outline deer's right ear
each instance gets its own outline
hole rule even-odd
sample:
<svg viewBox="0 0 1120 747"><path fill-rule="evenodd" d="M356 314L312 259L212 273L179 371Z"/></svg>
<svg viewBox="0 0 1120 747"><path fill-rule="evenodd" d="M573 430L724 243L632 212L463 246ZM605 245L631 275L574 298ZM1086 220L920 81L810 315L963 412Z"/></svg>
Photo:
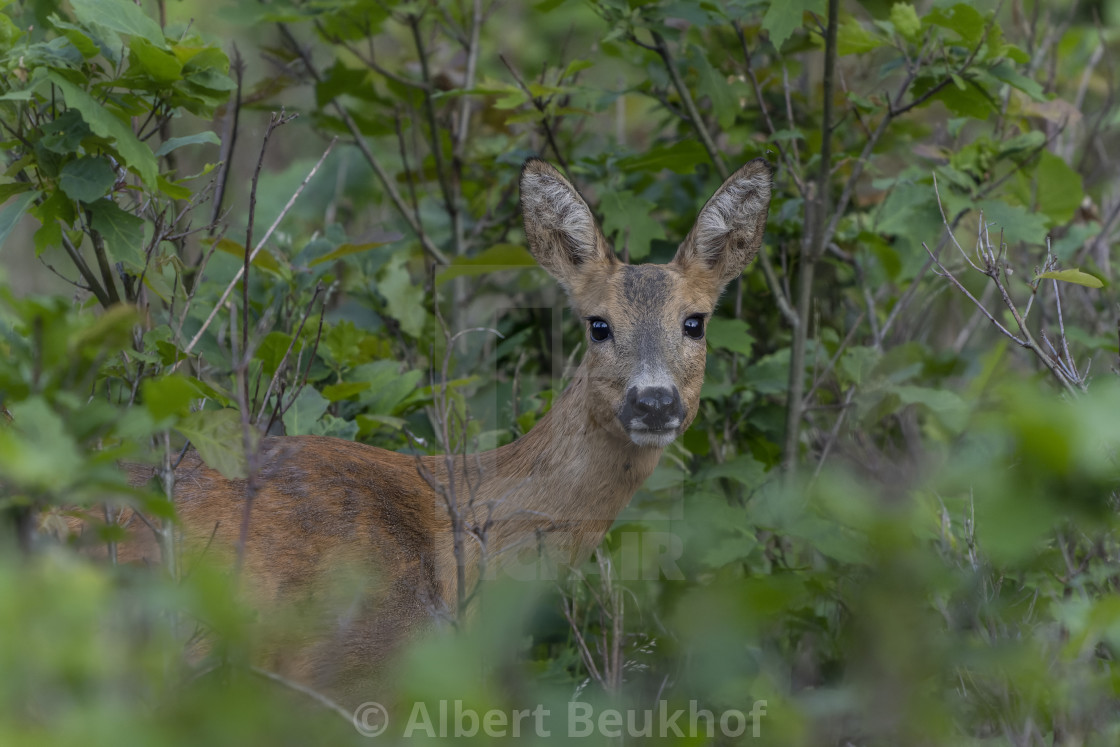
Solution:
<svg viewBox="0 0 1120 747"><path fill-rule="evenodd" d="M601 233L587 204L567 180L546 161L531 159L524 164L520 180L521 202L527 239L530 251L541 266L568 289L572 290L576 280L589 269L601 263L614 264L617 260Z"/></svg>

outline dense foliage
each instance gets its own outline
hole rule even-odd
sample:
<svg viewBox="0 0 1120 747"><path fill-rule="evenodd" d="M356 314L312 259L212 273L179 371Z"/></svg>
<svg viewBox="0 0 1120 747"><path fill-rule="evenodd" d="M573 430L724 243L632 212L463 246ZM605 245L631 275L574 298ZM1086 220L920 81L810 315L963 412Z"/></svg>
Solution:
<svg viewBox="0 0 1120 747"><path fill-rule="evenodd" d="M251 474L259 433L325 434L400 450L479 450L510 442L547 411L584 339L559 292L526 252L516 201L520 163L537 153L559 165L584 192L619 254L632 261L667 261L708 195L737 164L763 155L777 166L765 254L727 293L708 329L709 361L700 414L616 524L595 560L569 580L487 584L475 620L415 647L400 675L401 704L384 739L421 740L430 730L403 731L418 703L451 702L474 712L550 709L551 739L525 725L519 739L549 743L572 731L572 702L594 708L597 740L642 729L642 712L653 709L653 732L669 743L702 743L707 721L689 735L697 710L713 712L715 743L1112 745L1120 738L1118 468L1117 310L1110 249L1118 230L1115 4L905 2L552 0L536 3L327 0L321 2L134 4L128 0L0 2L0 489L0 744L365 744L346 715L254 666L252 620L228 574L116 566L114 512L139 507L175 557L171 469L188 442L225 475ZM95 507L105 520L98 561L76 551L65 521L75 507ZM160 464L161 484L129 487L120 459ZM219 642L202 663L182 654L197 634ZM659 709L684 709L674 728L661 728ZM475 725L480 744L514 733Z"/></svg>

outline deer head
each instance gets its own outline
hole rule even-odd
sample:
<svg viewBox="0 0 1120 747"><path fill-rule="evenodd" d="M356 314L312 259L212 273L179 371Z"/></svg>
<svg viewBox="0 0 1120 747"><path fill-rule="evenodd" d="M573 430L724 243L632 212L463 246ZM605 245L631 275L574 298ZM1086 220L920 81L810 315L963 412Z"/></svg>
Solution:
<svg viewBox="0 0 1120 747"><path fill-rule="evenodd" d="M575 312L585 321L588 350L580 370L586 389L583 399L588 422L640 447L664 448L688 428L697 411L706 358L705 329L724 287L755 257L761 245L770 200L771 168L760 158L740 167L709 199L671 262L665 265L628 265L617 259L583 198L557 170L540 159L526 162L521 177L521 199L529 248L539 264L566 289Z"/></svg>

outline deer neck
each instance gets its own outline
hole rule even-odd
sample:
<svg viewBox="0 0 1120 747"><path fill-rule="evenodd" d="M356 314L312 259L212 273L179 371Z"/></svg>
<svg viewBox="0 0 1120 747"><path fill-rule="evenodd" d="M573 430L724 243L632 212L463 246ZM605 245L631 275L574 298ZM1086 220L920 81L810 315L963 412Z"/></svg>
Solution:
<svg viewBox="0 0 1120 747"><path fill-rule="evenodd" d="M587 372L582 364L570 385L531 431L513 443L492 451L456 458L432 457L432 473L445 487L449 481L449 465L455 463L453 485L456 503L465 522L488 526L485 546L490 556L543 542L555 550L560 561L579 565L594 550L626 504L658 464L663 449L637 445L606 427L603 419L616 417L612 412L594 413L586 405ZM446 510L445 500L437 497L440 507Z"/></svg>

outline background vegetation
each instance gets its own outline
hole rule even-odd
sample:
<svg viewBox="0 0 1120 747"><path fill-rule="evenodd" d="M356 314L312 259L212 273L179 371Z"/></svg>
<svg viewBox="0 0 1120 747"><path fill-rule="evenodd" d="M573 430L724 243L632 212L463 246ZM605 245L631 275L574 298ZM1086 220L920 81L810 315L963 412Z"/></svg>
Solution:
<svg viewBox="0 0 1120 747"><path fill-rule="evenodd" d="M405 702L459 699L479 711L582 701L601 707L742 709L767 701L760 732L714 742L789 745L1114 745L1120 737L1118 470L1117 302L1110 248L1119 230L1116 2L920 2L548 0L538 3L335 0L229 4L0 1L0 247L0 744L365 744L346 718L252 665L252 621L225 575L116 566L114 531L97 537L108 559L92 562L63 538L72 506L140 507L156 521L173 517L170 470L187 441L227 474L252 471L256 433L326 434L398 449L488 448L517 438L547 410L583 340L550 279L530 266L515 200L520 163L533 153L555 162L583 189L619 253L633 261L667 261L711 190L739 163L763 155L778 167L765 254L728 292L709 330L709 369L699 416L613 529L600 555L570 582L488 587L478 623L417 646L399 677ZM162 464L163 485L133 490L115 465L122 458ZM221 643L202 666L184 662L183 642L202 631ZM681 547L674 565L639 550L668 540ZM448 336L479 325L502 333L465 335L449 346Z"/></svg>

